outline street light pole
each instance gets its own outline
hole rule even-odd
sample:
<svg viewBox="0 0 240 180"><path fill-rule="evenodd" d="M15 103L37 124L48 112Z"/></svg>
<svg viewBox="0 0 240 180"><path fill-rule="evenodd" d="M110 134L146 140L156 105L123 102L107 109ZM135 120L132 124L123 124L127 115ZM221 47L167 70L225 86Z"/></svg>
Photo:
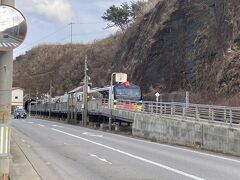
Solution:
<svg viewBox="0 0 240 180"><path fill-rule="evenodd" d="M73 42L73 24L76 24L72 22L70 23L71 29L71 45Z"/></svg>
<svg viewBox="0 0 240 180"><path fill-rule="evenodd" d="M6 52L0 51L0 180L8 180L9 178L9 174L10 152L10 142L11 130L10 126L11 118L11 99L12 89L13 67L13 51L10 51ZM0 4L15 6L15 0L0 0Z"/></svg>
<svg viewBox="0 0 240 180"><path fill-rule="evenodd" d="M109 124L109 130L113 129L112 128L112 116L113 102L113 79L114 75L118 74L115 72L116 73L112 73L111 76L110 88L109 97L109 107L110 111Z"/></svg>

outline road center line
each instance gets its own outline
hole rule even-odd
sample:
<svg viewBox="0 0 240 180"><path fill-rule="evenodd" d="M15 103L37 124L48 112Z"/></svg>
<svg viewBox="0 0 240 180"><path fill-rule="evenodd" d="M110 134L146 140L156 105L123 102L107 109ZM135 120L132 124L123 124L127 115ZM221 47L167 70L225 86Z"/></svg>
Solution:
<svg viewBox="0 0 240 180"><path fill-rule="evenodd" d="M62 128L64 126L55 125L51 125L54 127L58 127Z"/></svg>
<svg viewBox="0 0 240 180"><path fill-rule="evenodd" d="M45 125L39 124L37 124L41 127L45 127Z"/></svg>
<svg viewBox="0 0 240 180"><path fill-rule="evenodd" d="M125 155L141 161L154 165L167 170L193 179L198 180L205 180L205 179L189 174L184 172L180 170L175 169L165 165L158 163L155 162L135 155L112 147L99 143L93 141L85 138L68 133L57 129L51 128L54 131L70 136L75 138L80 139L87 142L100 146Z"/></svg>
<svg viewBox="0 0 240 180"><path fill-rule="evenodd" d="M89 156L94 157L99 160L109 164L112 165L112 163L103 158L101 158L94 154L89 154Z"/></svg>

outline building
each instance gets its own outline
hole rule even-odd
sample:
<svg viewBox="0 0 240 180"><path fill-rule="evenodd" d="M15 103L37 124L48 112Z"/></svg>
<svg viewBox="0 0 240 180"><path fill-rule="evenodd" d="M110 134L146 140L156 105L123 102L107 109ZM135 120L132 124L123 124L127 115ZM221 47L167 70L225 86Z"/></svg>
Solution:
<svg viewBox="0 0 240 180"><path fill-rule="evenodd" d="M24 91L23 89L18 87L14 87L13 89L12 87L12 103L11 101L12 110L16 109L17 108L23 108L24 104L23 106Z"/></svg>

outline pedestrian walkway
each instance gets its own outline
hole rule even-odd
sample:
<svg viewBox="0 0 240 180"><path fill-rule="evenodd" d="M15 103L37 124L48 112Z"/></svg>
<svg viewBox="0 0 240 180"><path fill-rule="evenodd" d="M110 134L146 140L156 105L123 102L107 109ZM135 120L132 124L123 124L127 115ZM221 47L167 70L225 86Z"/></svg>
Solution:
<svg viewBox="0 0 240 180"><path fill-rule="evenodd" d="M10 169L10 179L13 180L41 180L41 179L36 172L31 164L26 157L17 143L16 143L14 135L12 137L11 145L11 149L12 161Z"/></svg>

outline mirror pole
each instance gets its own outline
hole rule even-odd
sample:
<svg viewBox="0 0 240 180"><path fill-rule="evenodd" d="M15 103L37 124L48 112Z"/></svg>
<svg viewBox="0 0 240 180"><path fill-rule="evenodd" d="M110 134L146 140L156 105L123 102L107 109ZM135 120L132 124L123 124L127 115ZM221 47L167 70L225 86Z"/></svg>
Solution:
<svg viewBox="0 0 240 180"><path fill-rule="evenodd" d="M9 176L10 156L10 142L11 130L10 126L11 118L11 98L12 92L13 70L13 51L3 52L0 51L0 180L9 180ZM15 0L0 0L0 6L1 4L13 6L15 5Z"/></svg>

